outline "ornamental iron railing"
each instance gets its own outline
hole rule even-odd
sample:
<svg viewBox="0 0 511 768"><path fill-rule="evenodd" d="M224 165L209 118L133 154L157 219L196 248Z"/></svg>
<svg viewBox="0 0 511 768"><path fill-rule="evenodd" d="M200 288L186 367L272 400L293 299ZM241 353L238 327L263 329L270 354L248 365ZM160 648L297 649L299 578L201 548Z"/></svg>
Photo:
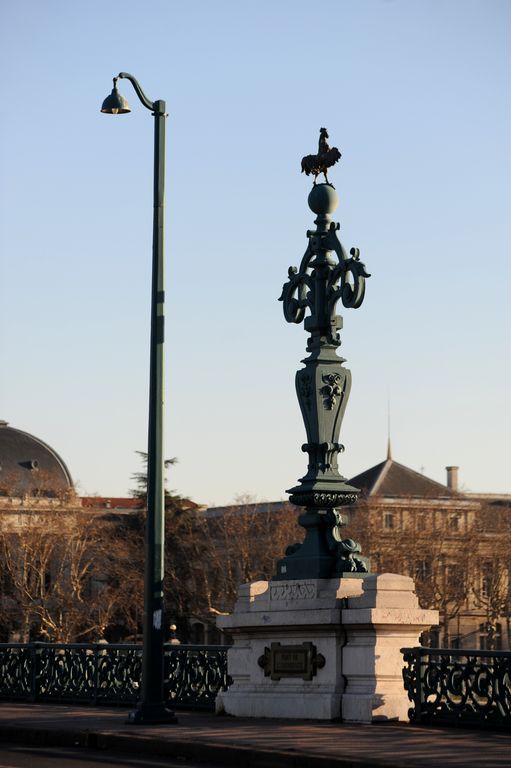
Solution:
<svg viewBox="0 0 511 768"><path fill-rule="evenodd" d="M453 724L474 726L511 727L511 652L418 648L402 648L405 664L403 671L404 686L413 705L409 712L410 720L417 724Z"/></svg>
<svg viewBox="0 0 511 768"><path fill-rule="evenodd" d="M142 646L133 644L55 644L34 642L36 643L0 643L0 699L46 702L55 702L120 705L136 703L140 697L142 661ZM164 654L164 687L166 700L175 708L213 709L216 696L220 690L226 690L230 682L227 672L227 646L207 646L166 644Z"/></svg>

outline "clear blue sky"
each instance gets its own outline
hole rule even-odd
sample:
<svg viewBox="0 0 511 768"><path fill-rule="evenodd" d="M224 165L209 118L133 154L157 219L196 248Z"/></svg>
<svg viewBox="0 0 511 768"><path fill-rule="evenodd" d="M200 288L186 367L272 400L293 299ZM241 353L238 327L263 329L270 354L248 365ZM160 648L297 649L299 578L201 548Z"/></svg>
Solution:
<svg viewBox="0 0 511 768"><path fill-rule="evenodd" d="M117 119L98 112L115 74L124 69L137 75L151 99L165 98L169 109L167 153L167 314L166 455L180 459L170 476L170 487L203 503L226 503L242 492L277 500L305 472L304 432L294 392L294 374L304 353L306 335L301 327L286 325L278 299L289 265L299 263L313 219L306 203L310 180L299 174L301 155L315 151L319 127L325 125L344 157L331 175L342 200L336 215L345 247L358 246L371 276L362 308L344 311L343 352L354 378L341 438L346 447L340 468L349 477L385 458L387 400L390 395L394 459L443 482L447 463L460 465L460 480L468 490L511 492L510 451L510 140L511 4L503 0L324 0L320 5L300 0L125 1L4 0L0 12L0 51L2 76L0 225L2 261L0 418L47 441L65 458L82 494L125 495L139 466L135 452L146 446L153 122L127 82L120 84L134 111Z"/></svg>

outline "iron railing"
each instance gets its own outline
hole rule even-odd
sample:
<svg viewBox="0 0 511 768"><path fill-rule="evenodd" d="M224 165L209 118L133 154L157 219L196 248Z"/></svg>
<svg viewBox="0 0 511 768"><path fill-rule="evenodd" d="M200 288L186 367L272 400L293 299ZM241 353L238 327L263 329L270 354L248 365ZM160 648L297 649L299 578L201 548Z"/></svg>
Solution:
<svg viewBox="0 0 511 768"><path fill-rule="evenodd" d="M59 644L34 642L36 643L0 643L0 699L27 701L121 705L136 703L140 696L142 657L142 646L133 644ZM175 708L213 709L217 693L227 688L230 682L227 672L227 646L176 645L166 644L164 655L164 687L166 700Z"/></svg>
<svg viewBox="0 0 511 768"><path fill-rule="evenodd" d="M410 720L415 723L503 727L511 727L511 652L418 648L402 648L405 664L403 671L404 686L413 705L409 712Z"/></svg>

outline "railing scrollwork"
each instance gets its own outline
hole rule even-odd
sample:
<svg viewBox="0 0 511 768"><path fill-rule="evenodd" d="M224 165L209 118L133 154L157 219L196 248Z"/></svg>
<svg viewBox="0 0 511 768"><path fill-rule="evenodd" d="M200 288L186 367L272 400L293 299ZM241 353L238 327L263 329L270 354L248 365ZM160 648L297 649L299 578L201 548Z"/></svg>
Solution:
<svg viewBox="0 0 511 768"><path fill-rule="evenodd" d="M92 644L8 643L0 645L0 699L34 701L86 702L90 704L134 704L140 699L142 668L142 646L133 644ZM227 688L229 681L227 673L227 646L194 646L166 644L164 654L164 687L166 699L173 707L213 709L217 693Z"/></svg>
<svg viewBox="0 0 511 768"><path fill-rule="evenodd" d="M511 652L417 648L403 648L404 658L403 680L409 698L413 705L409 711L410 720L415 723L437 724L452 724L509 728L511 724Z"/></svg>

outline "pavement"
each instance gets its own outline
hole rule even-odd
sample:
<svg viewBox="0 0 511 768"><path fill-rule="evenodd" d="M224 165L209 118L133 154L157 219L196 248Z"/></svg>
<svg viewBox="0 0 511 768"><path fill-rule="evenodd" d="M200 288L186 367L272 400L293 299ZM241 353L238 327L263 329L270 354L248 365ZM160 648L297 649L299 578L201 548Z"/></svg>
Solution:
<svg viewBox="0 0 511 768"><path fill-rule="evenodd" d="M451 727L430 727L391 722L363 725L310 721L237 718L209 713L177 711L178 723L173 725L143 726L126 724L127 710L119 708L67 706L47 704L7 703L0 703L0 742L48 747L55 746L78 747L138 755L155 755L188 761L213 763L218 766L242 768L424 768L463 768L482 765L486 768L511 768L511 733Z"/></svg>

